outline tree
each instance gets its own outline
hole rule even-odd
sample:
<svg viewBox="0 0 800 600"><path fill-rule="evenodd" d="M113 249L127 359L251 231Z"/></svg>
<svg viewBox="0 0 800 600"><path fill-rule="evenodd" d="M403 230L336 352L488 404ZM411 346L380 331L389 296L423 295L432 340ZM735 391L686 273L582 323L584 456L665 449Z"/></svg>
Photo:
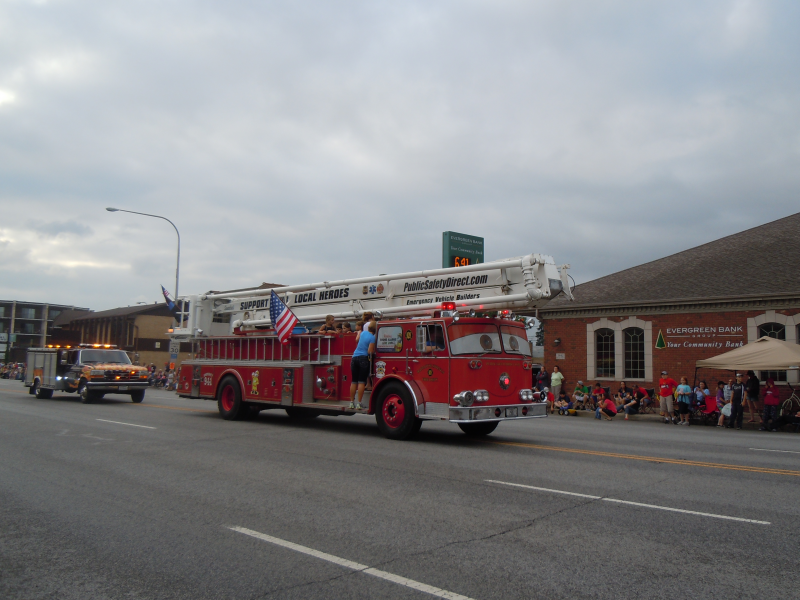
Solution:
<svg viewBox="0 0 800 600"><path fill-rule="evenodd" d="M535 335L535 346L544 346L544 326L541 320L538 323L538 328Z"/></svg>

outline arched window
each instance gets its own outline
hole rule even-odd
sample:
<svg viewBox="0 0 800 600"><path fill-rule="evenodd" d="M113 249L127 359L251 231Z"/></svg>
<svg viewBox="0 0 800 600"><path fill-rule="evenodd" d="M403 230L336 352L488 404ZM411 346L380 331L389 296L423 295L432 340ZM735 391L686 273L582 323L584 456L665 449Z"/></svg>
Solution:
<svg viewBox="0 0 800 600"><path fill-rule="evenodd" d="M627 379L645 379L645 355L644 330L637 327L631 327L623 331L624 337L624 377Z"/></svg>
<svg viewBox="0 0 800 600"><path fill-rule="evenodd" d="M758 338L765 336L785 341L786 337L786 330L783 324L772 322L762 324L758 328ZM759 376L762 382L768 379L772 379L777 382L780 381L787 382L787 371L760 371Z"/></svg>
<svg viewBox="0 0 800 600"><path fill-rule="evenodd" d="M597 330L595 335L596 365L596 377L611 378L615 378L615 350L614 331L610 329L605 328Z"/></svg>

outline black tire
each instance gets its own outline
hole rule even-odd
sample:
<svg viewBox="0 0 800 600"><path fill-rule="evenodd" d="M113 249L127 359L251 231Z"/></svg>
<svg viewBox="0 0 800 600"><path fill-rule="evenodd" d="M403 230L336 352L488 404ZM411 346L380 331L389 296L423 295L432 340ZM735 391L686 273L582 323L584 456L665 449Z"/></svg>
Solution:
<svg viewBox="0 0 800 600"><path fill-rule="evenodd" d="M500 422L494 421L488 421L490 422L474 423L459 423L458 426L466 435L474 437L490 435L497 427Z"/></svg>
<svg viewBox="0 0 800 600"><path fill-rule="evenodd" d="M300 407L293 407L291 408L286 408L285 410L288 416L293 419L305 419L305 420L317 418L320 414L317 410Z"/></svg>
<svg viewBox="0 0 800 600"><path fill-rule="evenodd" d="M381 388L375 404L375 412L377 425L383 435L389 439L400 440L411 440L419 430L422 422L415 416L413 402L407 389L400 384L391 381Z"/></svg>
<svg viewBox="0 0 800 600"><path fill-rule="evenodd" d="M27 392L31 395L36 395L38 386L38 380L34 380L32 384L29 388L29 392Z"/></svg>
<svg viewBox="0 0 800 600"><path fill-rule="evenodd" d="M243 401L241 388L236 378L232 376L226 376L220 383L218 394L218 409L224 420L240 420L246 418L249 413L248 405Z"/></svg>
<svg viewBox="0 0 800 600"><path fill-rule="evenodd" d="M131 392L131 399L133 403L140 403L144 400L145 394L145 390L136 390Z"/></svg>
<svg viewBox="0 0 800 600"><path fill-rule="evenodd" d="M81 402L85 404L90 403L95 400L95 394L89 390L84 380L81 380L79 384L77 392L80 398Z"/></svg>
<svg viewBox="0 0 800 600"><path fill-rule="evenodd" d="M48 399L52 398L53 394L53 390L44 388L38 386L35 393L37 399Z"/></svg>

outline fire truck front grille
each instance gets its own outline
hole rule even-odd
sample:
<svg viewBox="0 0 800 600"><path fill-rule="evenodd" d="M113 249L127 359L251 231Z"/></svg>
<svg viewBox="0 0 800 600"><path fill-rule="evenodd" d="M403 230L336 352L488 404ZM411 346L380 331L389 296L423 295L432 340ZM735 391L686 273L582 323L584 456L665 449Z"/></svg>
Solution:
<svg viewBox="0 0 800 600"><path fill-rule="evenodd" d="M131 371L117 370L105 370L105 375L104 379L108 381L128 381L132 379L138 379L137 375L131 375Z"/></svg>

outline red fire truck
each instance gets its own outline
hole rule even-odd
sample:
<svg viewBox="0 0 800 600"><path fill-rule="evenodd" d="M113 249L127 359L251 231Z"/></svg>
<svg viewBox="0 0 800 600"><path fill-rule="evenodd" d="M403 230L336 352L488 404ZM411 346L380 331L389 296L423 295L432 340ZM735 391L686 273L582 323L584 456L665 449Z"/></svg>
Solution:
<svg viewBox="0 0 800 600"><path fill-rule="evenodd" d="M532 313L560 292L570 295L566 271L568 264L559 269L548 256L530 256L464 267L278 288L274 290L304 324L321 323L327 314L350 322L371 311L377 318L376 349L363 411L350 408L350 364L356 345L356 334L296 333L282 345L269 322L269 289L183 297L182 328L174 330L173 337L192 343L193 359L183 362L177 383L179 396L215 400L225 420L238 420L266 409L283 409L293 418L312 418L322 415L374 414L380 431L391 439L411 439L425 420L453 421L468 435L488 435L501 421L546 417L546 405L532 389L531 352L524 323L516 317Z"/></svg>

